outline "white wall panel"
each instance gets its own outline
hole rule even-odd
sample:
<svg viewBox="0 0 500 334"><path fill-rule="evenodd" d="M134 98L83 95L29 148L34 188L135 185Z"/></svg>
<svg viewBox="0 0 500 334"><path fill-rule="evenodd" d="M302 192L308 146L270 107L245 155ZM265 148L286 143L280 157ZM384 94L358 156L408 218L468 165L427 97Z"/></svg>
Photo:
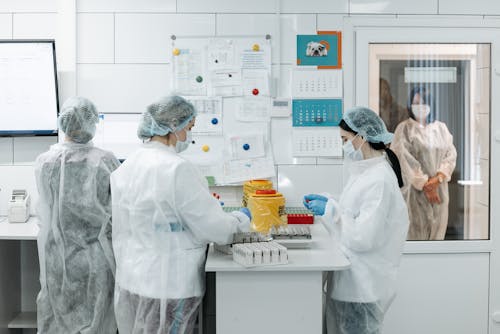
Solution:
<svg viewBox="0 0 500 334"><path fill-rule="evenodd" d="M348 0L331 0L327 1L323 0L310 0L306 1L300 0L286 0L281 2L281 12L284 13L348 13Z"/></svg>
<svg viewBox="0 0 500 334"><path fill-rule="evenodd" d="M489 254L483 253L474 254L419 254L403 255L398 280L398 295L389 309L384 322L384 334L401 334L403 329L405 334L436 334L451 333L455 334L488 333L487 327L488 321Z"/></svg>
<svg viewBox="0 0 500 334"><path fill-rule="evenodd" d="M57 12L57 0L0 0L0 12Z"/></svg>
<svg viewBox="0 0 500 334"><path fill-rule="evenodd" d="M20 137L14 138L14 164L19 165L32 165L34 162L37 156L49 149L49 147L57 142L57 136L52 136L48 137Z"/></svg>
<svg viewBox="0 0 500 334"><path fill-rule="evenodd" d="M31 196L31 201L32 205L31 212L34 213L34 208L38 198L38 194L36 189L36 185L33 166L25 166L14 165L10 166L0 166L0 182L1 186L0 197L0 215L7 215L7 206L11 196L13 189L26 189Z"/></svg>
<svg viewBox="0 0 500 334"><path fill-rule="evenodd" d="M294 164L316 164L316 157L306 157L296 158L292 156L292 122L291 117L288 118L273 118L271 121L271 130L272 146L276 165L287 164L285 165Z"/></svg>
<svg viewBox="0 0 500 334"><path fill-rule="evenodd" d="M142 113L148 105L160 97L166 95L170 92L170 65L130 65L118 64L114 65L100 64L80 64L77 70L77 88L78 94L86 97L92 100L96 105L99 112Z"/></svg>
<svg viewBox="0 0 500 334"><path fill-rule="evenodd" d="M203 12L214 13L228 13L232 12L239 13L275 13L275 1L269 0L256 0L252 1L232 0L177 0L177 12L195 12L199 13Z"/></svg>
<svg viewBox="0 0 500 334"><path fill-rule="evenodd" d="M9 165L13 163L13 139L11 138L0 138L0 165L4 165L5 164ZM1 185L0 188L1 190Z"/></svg>
<svg viewBox="0 0 500 334"><path fill-rule="evenodd" d="M282 97L291 97L291 85L292 65L272 65L273 75L276 79L277 91L277 96Z"/></svg>
<svg viewBox="0 0 500 334"><path fill-rule="evenodd" d="M176 0L100 0L77 0L77 11L80 12L160 12L158 11L167 12L176 12Z"/></svg>
<svg viewBox="0 0 500 334"><path fill-rule="evenodd" d="M320 30L327 30L333 31L342 30L343 26L344 15L326 14L321 14L317 15L317 29Z"/></svg>
<svg viewBox="0 0 500 334"><path fill-rule="evenodd" d="M315 15L308 14L300 15L281 15L280 23L281 35L280 41L276 41L277 35L277 16L273 14L258 14L254 15L240 14L222 14L217 16L217 35L263 35L270 34L272 43L272 59L273 63L295 63L296 55L296 34L316 34L316 19ZM281 53L281 60L277 58ZM277 53L277 47L281 49Z"/></svg>
<svg viewBox="0 0 500 334"><path fill-rule="evenodd" d="M57 28L57 14L47 13L35 14L27 13L25 14L14 14L13 19L13 34L14 38L25 39L55 39Z"/></svg>
<svg viewBox="0 0 500 334"><path fill-rule="evenodd" d="M12 37L12 14L0 14L0 39L11 39Z"/></svg>
<svg viewBox="0 0 500 334"><path fill-rule="evenodd" d="M280 63L286 63L295 64L297 56L296 49L296 34L316 34L316 15L308 14L304 14L302 15L281 15L281 41L279 45L280 49L281 57Z"/></svg>
<svg viewBox="0 0 500 334"><path fill-rule="evenodd" d="M340 196L342 189L342 166L334 165L311 165L309 166L289 165L278 166L278 189L286 198L287 206L302 206L303 196L310 193L319 193L326 192L336 197Z"/></svg>
<svg viewBox="0 0 500 334"><path fill-rule="evenodd" d="M209 36L215 34L215 15L205 14L116 14L115 22L116 26L115 36L115 55L117 63L166 63L170 61L171 45L171 35L189 36L196 35Z"/></svg>
<svg viewBox="0 0 500 334"><path fill-rule="evenodd" d="M500 2L495 0L485 0L467 1L445 0L439 0L439 14L446 14L479 15L500 15Z"/></svg>
<svg viewBox="0 0 500 334"><path fill-rule="evenodd" d="M114 14L77 14L77 63L114 63Z"/></svg>
<svg viewBox="0 0 500 334"><path fill-rule="evenodd" d="M353 14L438 14L438 0L422 0L418 1L410 0L350 0L350 13Z"/></svg>

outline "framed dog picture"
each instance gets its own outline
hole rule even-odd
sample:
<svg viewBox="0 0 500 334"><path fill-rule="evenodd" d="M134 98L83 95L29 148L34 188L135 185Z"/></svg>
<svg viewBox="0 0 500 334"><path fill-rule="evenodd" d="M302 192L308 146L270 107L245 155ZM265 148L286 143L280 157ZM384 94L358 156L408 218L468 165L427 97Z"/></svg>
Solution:
<svg viewBox="0 0 500 334"><path fill-rule="evenodd" d="M320 69L339 69L342 67L341 56L341 31L318 31L318 35L297 35L297 66L316 66Z"/></svg>

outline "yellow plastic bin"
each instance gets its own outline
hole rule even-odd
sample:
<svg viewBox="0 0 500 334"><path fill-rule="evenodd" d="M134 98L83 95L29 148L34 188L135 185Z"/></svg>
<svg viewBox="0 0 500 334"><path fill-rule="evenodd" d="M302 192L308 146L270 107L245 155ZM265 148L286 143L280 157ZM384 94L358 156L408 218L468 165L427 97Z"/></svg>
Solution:
<svg viewBox="0 0 500 334"><path fill-rule="evenodd" d="M258 190L253 194L249 194L248 207L252 215L252 229L257 232L266 233L274 226L287 225L287 218L285 210L285 199L281 193L276 192L276 190L268 189L270 190Z"/></svg>
<svg viewBox="0 0 500 334"><path fill-rule="evenodd" d="M273 188L273 185L271 181L267 180L251 180L246 182L245 182L243 186L243 192L242 205L243 207L247 207L250 194L254 194L257 190L269 190Z"/></svg>

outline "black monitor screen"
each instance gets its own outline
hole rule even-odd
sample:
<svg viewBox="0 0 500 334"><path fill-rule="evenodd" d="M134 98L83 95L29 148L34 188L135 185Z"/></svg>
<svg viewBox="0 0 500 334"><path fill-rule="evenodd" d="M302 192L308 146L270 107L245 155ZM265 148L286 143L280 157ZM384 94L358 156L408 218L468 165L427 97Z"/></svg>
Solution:
<svg viewBox="0 0 500 334"><path fill-rule="evenodd" d="M55 55L55 44L53 40L36 41L0 40L0 136L33 135L57 135L58 100L56 60Z"/></svg>

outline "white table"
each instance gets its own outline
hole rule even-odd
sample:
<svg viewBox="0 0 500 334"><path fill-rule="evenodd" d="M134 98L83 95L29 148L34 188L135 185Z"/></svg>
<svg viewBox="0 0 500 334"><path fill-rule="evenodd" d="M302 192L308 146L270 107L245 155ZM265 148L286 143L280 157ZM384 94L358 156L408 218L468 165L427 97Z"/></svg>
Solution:
<svg viewBox="0 0 500 334"><path fill-rule="evenodd" d="M0 219L0 240L36 240L38 235L39 229L38 224L37 226L38 218L36 217L30 217L26 223L9 223L7 217L3 216Z"/></svg>
<svg viewBox="0 0 500 334"><path fill-rule="evenodd" d="M312 226L313 243L310 249L288 249L289 263L285 265L246 268L232 261L232 256L215 251L211 248L208 255L206 266L206 272L216 272L216 322L217 334L224 334L285 333L290 334L299 333L322 334L323 301L323 272L349 269L350 263L328 235L324 227L320 223Z"/></svg>

